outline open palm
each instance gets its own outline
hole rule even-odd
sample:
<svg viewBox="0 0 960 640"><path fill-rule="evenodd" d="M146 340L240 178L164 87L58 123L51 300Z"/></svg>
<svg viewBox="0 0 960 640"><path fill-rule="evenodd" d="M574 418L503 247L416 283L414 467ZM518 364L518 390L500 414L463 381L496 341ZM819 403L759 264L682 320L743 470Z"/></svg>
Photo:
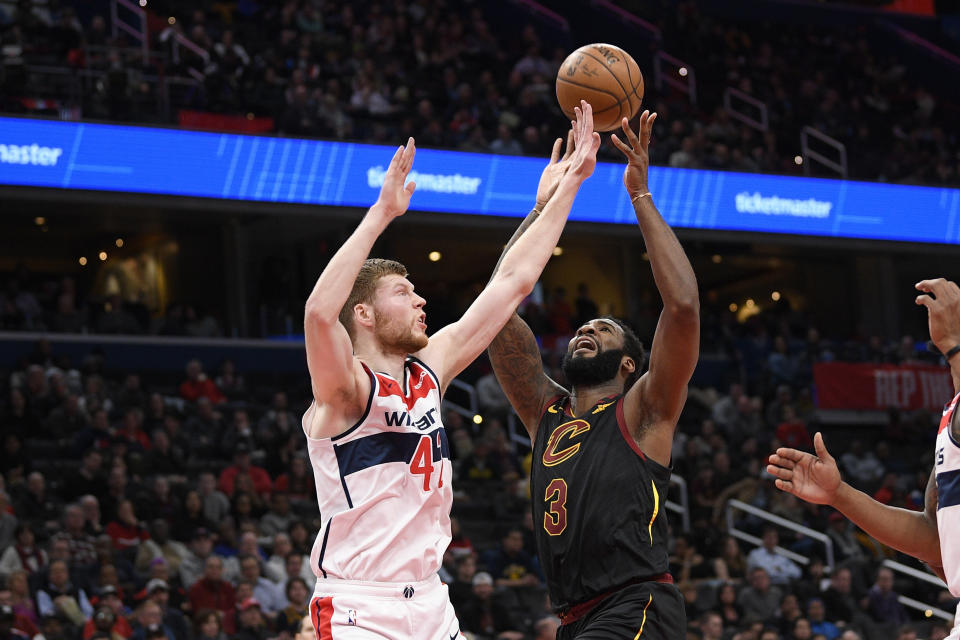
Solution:
<svg viewBox="0 0 960 640"><path fill-rule="evenodd" d="M778 448L776 453L770 456L767 471L776 477L775 483L778 488L793 494L806 501L817 504L831 504L842 479L835 460L824 446L822 435L818 432L813 439L817 455L785 447Z"/></svg>

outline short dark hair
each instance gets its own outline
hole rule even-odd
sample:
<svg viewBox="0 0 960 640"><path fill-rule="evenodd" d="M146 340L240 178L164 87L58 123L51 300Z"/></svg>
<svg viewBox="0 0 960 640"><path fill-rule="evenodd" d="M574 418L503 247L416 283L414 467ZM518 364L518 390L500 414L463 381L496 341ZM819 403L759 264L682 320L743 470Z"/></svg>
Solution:
<svg viewBox="0 0 960 640"><path fill-rule="evenodd" d="M635 361L635 369L626 379L624 385L624 393L631 388L641 375L646 363L646 352L641 342L631 327L618 318L611 316L603 316L602 319L610 321L614 323L621 328L624 336L624 344L623 351Z"/></svg>

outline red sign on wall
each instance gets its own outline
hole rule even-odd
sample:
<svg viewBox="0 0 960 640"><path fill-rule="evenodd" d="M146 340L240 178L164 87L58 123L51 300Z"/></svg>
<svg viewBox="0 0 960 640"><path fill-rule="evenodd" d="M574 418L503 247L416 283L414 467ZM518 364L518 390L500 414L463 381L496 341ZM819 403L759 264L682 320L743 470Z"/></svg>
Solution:
<svg viewBox="0 0 960 640"><path fill-rule="evenodd" d="M949 368L923 365L884 365L868 363L852 363L828 362L814 364L814 378L818 408L826 409L884 410L894 408L906 410L925 409L939 411L955 396Z"/></svg>

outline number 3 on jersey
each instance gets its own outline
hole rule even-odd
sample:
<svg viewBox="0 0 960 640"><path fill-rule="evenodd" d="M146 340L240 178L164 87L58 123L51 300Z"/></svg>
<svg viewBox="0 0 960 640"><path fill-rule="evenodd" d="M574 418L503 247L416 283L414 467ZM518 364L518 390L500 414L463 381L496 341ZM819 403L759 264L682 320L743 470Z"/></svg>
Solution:
<svg viewBox="0 0 960 640"><path fill-rule="evenodd" d="M431 436L425 435L421 437L410 463L411 474L423 476L423 491L431 491L430 481L435 468L433 462L433 444ZM440 433L437 430L436 435L437 442L436 446L440 449L441 445ZM442 475L438 483L438 488L443 488ZM442 474L442 458L439 472Z"/></svg>
<svg viewBox="0 0 960 640"><path fill-rule="evenodd" d="M565 530L567 522L566 500L567 498L567 486L565 482L562 478L554 478L546 488L545 499L548 503L548 507L544 514L544 529L552 536L560 535Z"/></svg>

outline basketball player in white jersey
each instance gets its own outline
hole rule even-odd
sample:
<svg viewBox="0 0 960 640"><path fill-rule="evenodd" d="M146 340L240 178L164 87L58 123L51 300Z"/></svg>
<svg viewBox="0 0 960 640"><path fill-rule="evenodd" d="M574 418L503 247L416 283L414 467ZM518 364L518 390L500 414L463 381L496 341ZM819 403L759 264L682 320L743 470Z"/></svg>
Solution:
<svg viewBox="0 0 960 640"><path fill-rule="evenodd" d="M306 350L314 400L302 419L316 481L322 524L310 558L318 579L309 612L320 640L387 639L448 640L460 637L459 624L437 572L451 537L449 516L452 503L451 471L448 442L441 420L441 398L449 382L485 349L524 297L533 289L559 238L579 187L595 168L599 137L593 130L592 108L583 102L573 125L575 152L558 163L560 140L555 145L549 168L566 162L565 174L534 226L506 255L498 273L459 320L427 338L425 300L416 293L402 264L385 260L365 260L374 243L390 221L406 212L415 184L403 186L415 156L414 140L398 149L389 166L379 198L325 268L305 305Z"/></svg>
<svg viewBox="0 0 960 640"><path fill-rule="evenodd" d="M820 433L815 434L816 456L790 448L780 448L770 458L767 470L775 476L777 487L809 502L831 505L878 541L925 562L938 576L945 580L952 595L960 598L960 416L957 406L960 394L960 290L955 283L941 278L918 282L915 288L923 293L916 298L916 303L927 307L931 340L948 361L956 395L944 410L936 439L934 465L926 491L924 512L918 512L884 505L843 482L834 459L827 451ZM952 629L948 640L960 640L960 606Z"/></svg>

